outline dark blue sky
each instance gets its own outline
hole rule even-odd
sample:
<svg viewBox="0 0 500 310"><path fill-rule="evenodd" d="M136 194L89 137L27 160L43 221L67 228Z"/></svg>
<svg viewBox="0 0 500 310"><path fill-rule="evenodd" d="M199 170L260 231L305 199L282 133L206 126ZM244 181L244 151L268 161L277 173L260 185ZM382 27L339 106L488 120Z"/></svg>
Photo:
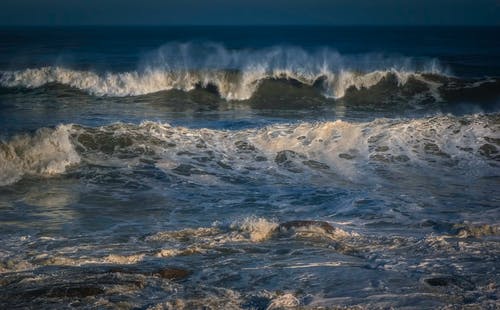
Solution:
<svg viewBox="0 0 500 310"><path fill-rule="evenodd" d="M369 25L500 25L500 0L252 0L181 0L177 1L161 0L143 0L139 1L123 0L2 0L0 6L0 25L125 25L193 25L292 24Z"/></svg>

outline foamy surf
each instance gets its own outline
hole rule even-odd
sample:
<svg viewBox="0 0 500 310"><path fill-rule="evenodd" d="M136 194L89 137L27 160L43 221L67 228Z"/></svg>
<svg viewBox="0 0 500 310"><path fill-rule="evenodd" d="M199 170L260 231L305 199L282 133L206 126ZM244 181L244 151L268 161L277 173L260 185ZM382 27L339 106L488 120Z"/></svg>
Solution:
<svg viewBox="0 0 500 310"><path fill-rule="evenodd" d="M26 253L3 253L4 257L0 256L0 273L5 273L32 269L36 266L50 266L119 265L132 265L163 258L180 257L213 253L228 247L241 248L250 245L259 245L277 239L286 237L290 242L299 242L303 240L315 240L319 237L326 237L326 242L318 242L318 246L330 243L341 242L347 243L361 238L358 233L347 230L345 226L340 223L330 223L323 221L301 220L280 222L276 219L270 219L254 216L250 216L224 223L219 221L208 227L198 227L169 231L161 231L139 238L127 241L127 243L136 244L144 242L145 246L142 251L131 253L122 253L118 244L117 252L107 255L81 255L80 251L84 252L91 251L98 252L99 245L83 247L79 249L69 247L62 249L57 253L49 251L34 256ZM66 239L61 238L41 238L45 242L65 243ZM21 241L27 245L38 237L28 236ZM285 231L291 233L285 235Z"/></svg>
<svg viewBox="0 0 500 310"><path fill-rule="evenodd" d="M396 120L380 119L364 123L349 122L340 120L312 123L277 124L261 128L228 131L204 128L194 129L153 122L144 122L138 125L121 123L94 128L63 124L55 129L41 129L33 135L17 136L2 144L0 169L2 185L11 184L21 179L23 175L51 175L63 173L67 166L78 163L128 169L148 163L168 174L206 184L215 184L248 175L258 178L269 178L269 172L275 175L291 176L301 172L305 176L321 176L328 179L336 175L353 181L373 177L378 168L391 169L451 170L454 174L469 173L486 176L498 169L500 130L497 115L475 115L464 117L442 116L418 119Z"/></svg>
<svg viewBox="0 0 500 310"><path fill-rule="evenodd" d="M33 135L20 135L13 138L7 142L0 142L0 186L11 184L19 180L25 175L50 176L64 172L67 166L80 163L80 157L74 148L69 136L71 125L61 125L54 129L43 128L39 130Z"/></svg>
<svg viewBox="0 0 500 310"><path fill-rule="evenodd" d="M395 308L452 309L464 307L494 309L500 298L498 264L500 253L499 201L500 163L500 64L497 28L455 27L196 27L13 27L3 29L0 54L0 308L238 309ZM218 40L220 44L199 40Z"/></svg>

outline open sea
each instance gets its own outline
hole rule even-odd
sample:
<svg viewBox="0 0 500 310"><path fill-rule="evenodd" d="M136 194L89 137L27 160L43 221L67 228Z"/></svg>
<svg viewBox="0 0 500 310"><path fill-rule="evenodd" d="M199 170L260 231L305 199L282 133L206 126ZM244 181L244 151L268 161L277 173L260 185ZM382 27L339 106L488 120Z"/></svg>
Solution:
<svg viewBox="0 0 500 310"><path fill-rule="evenodd" d="M0 308L65 309L296 309L338 308L373 309L499 309L500 303L500 27L321 27L311 26L263 27L178 27L0 27Z"/></svg>

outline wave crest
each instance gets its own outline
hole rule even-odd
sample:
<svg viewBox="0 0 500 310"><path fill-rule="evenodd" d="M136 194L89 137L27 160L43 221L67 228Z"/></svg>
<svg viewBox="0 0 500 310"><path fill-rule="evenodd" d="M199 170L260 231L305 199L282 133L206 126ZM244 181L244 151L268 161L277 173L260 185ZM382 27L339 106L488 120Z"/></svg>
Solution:
<svg viewBox="0 0 500 310"><path fill-rule="evenodd" d="M74 70L63 67L48 67L2 72L0 76L0 84L4 87L18 87L35 88L51 83L56 83L82 90L97 96L134 96L175 89L185 91L189 91L199 87L207 88L215 87L222 98L229 100L248 100L265 79L285 79L296 80L303 84L320 87L324 96L334 98L342 98L350 87L358 89L372 87L390 75L396 77L399 86L405 85L411 77L422 79L422 74L444 74L437 61L418 62L404 57L389 57L373 54L350 56L344 56L332 50L324 49L310 52L294 47L275 47L258 50L230 50L218 44L187 44L168 44L145 56L139 65L139 69L135 71L116 73L109 72L103 73Z"/></svg>

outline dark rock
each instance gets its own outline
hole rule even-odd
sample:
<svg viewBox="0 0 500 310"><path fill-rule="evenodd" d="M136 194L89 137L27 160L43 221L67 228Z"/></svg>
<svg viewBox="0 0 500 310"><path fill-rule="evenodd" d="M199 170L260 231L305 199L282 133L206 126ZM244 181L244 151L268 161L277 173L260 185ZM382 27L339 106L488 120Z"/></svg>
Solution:
<svg viewBox="0 0 500 310"><path fill-rule="evenodd" d="M291 221L283 223L280 223L277 229L280 230L286 230L299 228L304 227L317 227L322 229L327 233L333 233L337 229L328 223L323 221L305 220L297 220L295 221Z"/></svg>

